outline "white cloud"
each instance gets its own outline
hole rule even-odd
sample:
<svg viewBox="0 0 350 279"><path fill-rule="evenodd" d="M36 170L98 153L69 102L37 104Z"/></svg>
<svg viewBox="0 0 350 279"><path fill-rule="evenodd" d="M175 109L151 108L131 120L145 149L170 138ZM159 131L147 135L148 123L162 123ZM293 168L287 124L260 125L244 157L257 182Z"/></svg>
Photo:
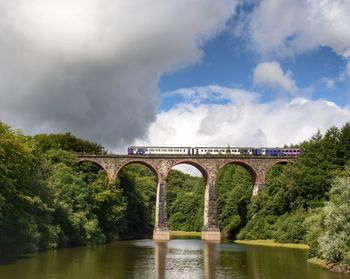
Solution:
<svg viewBox="0 0 350 279"><path fill-rule="evenodd" d="M187 90L198 96L196 106L185 101L169 110L158 114L155 121L150 127L147 139L137 141L135 144L179 146L227 146L227 144L234 146L283 146L284 144L299 143L307 139L319 129L323 131L333 125L340 126L350 120L350 108L342 108L331 102L322 100L312 100L304 98L295 98L290 101L279 101L267 103L256 103L258 97L257 93L216 86L208 86L210 87L191 88ZM201 103L202 97L201 92L206 92L218 96L225 100L230 96L230 102L223 104L209 104ZM180 95L184 90L179 90ZM243 101L234 101L238 99Z"/></svg>
<svg viewBox="0 0 350 279"><path fill-rule="evenodd" d="M335 80L330 78L324 77L322 80L328 89L333 89L335 86L336 81Z"/></svg>
<svg viewBox="0 0 350 279"><path fill-rule="evenodd" d="M225 25L226 20L233 14L236 0L203 1L191 0L172 0L168 1L154 0L127 1L103 0L14 0L10 1L0 0L0 119L21 129L26 133L71 131L76 134L115 148L144 135L150 123L154 120L158 105L157 86L159 76L168 71L199 61L202 55L201 46L204 41L216 35Z"/></svg>
<svg viewBox="0 0 350 279"><path fill-rule="evenodd" d="M350 57L350 2L347 0L297 0L293 1L287 0L262 0L256 7L253 14L248 15L249 19L249 32L256 51L264 54L271 53L286 55L304 51L321 46L328 46L333 49L336 53L346 58Z"/></svg>
<svg viewBox="0 0 350 279"><path fill-rule="evenodd" d="M253 80L254 84L266 86L282 88L285 91L293 94L297 91L297 87L295 82L292 78L290 73L284 73L280 66L279 62L274 61L272 62L267 62L261 63L257 65L254 71Z"/></svg>
<svg viewBox="0 0 350 279"><path fill-rule="evenodd" d="M179 164L172 168L178 170L184 173L191 174L189 175L203 177L202 173L195 167L191 165L187 164Z"/></svg>

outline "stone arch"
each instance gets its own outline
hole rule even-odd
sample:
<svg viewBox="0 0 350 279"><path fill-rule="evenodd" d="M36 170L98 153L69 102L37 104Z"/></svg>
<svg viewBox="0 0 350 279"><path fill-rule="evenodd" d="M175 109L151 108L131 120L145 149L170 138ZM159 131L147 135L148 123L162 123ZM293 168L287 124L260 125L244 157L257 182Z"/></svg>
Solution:
<svg viewBox="0 0 350 279"><path fill-rule="evenodd" d="M104 171L109 179L110 179L110 174L107 169L105 165L97 160L92 159L94 158L80 158L78 164L85 162L89 162L97 166Z"/></svg>
<svg viewBox="0 0 350 279"><path fill-rule="evenodd" d="M176 161L174 165L171 166L171 168L172 168L178 165L183 164L187 164L192 166L198 169L201 173L203 177L205 184L207 183L209 176L208 172L205 167L204 167L199 163L195 161L191 160L179 160L181 161Z"/></svg>
<svg viewBox="0 0 350 279"><path fill-rule="evenodd" d="M281 160L277 160L272 163L268 168L266 171L266 175L271 169L272 168L277 165L286 165L290 163L290 160L286 159L279 159Z"/></svg>
<svg viewBox="0 0 350 279"><path fill-rule="evenodd" d="M218 169L218 174L226 165L231 164L233 164L238 165L246 169L250 174L252 179L253 185L255 185L258 181L259 179L258 174L254 168L249 164L245 162L237 160L231 160L233 161L228 161L222 164Z"/></svg>
<svg viewBox="0 0 350 279"><path fill-rule="evenodd" d="M290 163L290 160L286 159L282 159L275 161L273 165L282 164L286 164Z"/></svg>
<svg viewBox="0 0 350 279"><path fill-rule="evenodd" d="M117 177L120 171L125 167L132 164L140 164L149 168L154 174L156 178L156 183L158 184L161 180L162 179L160 174L156 166L151 163L147 161L136 159L135 160L131 160L126 162L120 166L118 168L116 171L116 177Z"/></svg>

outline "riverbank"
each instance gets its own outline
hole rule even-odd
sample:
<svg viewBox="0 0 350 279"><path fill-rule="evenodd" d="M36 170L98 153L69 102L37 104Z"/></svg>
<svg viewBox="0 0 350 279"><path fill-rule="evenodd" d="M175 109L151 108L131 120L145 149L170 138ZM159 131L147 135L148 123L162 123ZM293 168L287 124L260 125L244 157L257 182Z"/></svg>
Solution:
<svg viewBox="0 0 350 279"><path fill-rule="evenodd" d="M338 263L336 262L332 262L316 258L311 258L307 260L309 263L317 265L325 269L329 270L333 272L346 274L350 276L350 269L348 269L342 266Z"/></svg>
<svg viewBox="0 0 350 279"><path fill-rule="evenodd" d="M234 243L245 245L259 246L272 247L276 247L280 248L281 247L297 249L301 249L305 250L309 249L309 246L305 244L285 243L280 243L276 242L273 240L235 240ZM309 263L317 265L332 272L339 273L347 274L350 275L350 270L340 265L339 263L335 262L331 262L317 258L311 258L306 261Z"/></svg>
<svg viewBox="0 0 350 279"><path fill-rule="evenodd" d="M189 231L170 231L170 238L201 238L201 232Z"/></svg>
<svg viewBox="0 0 350 279"><path fill-rule="evenodd" d="M276 242L273 240L235 240L234 242L238 244L249 245L254 245L272 247L281 247L298 249L302 249L306 250L310 247L308 245L304 244L286 243L280 243Z"/></svg>

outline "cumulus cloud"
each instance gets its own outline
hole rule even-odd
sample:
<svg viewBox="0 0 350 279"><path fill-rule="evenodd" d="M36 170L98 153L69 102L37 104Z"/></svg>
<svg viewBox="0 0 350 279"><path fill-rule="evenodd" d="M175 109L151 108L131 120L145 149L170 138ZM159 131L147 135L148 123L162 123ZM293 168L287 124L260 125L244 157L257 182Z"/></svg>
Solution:
<svg viewBox="0 0 350 279"><path fill-rule="evenodd" d="M272 87L280 88L289 93L293 94L297 91L297 87L295 82L292 78L290 72L284 73L280 66L279 62L274 61L272 62L267 62L261 63L257 65L254 71L253 80L254 84Z"/></svg>
<svg viewBox="0 0 350 279"><path fill-rule="evenodd" d="M10 1L0 0L0 119L22 129L26 133L71 131L76 134L102 143L110 147L115 147L125 144L138 137L143 137L150 123L154 120L158 104L157 93L157 83L160 75L166 72L200 60L202 42L213 36L223 28L227 19L233 14L236 0L204 1L191 0L161 1L142 0L138 1L86 0L35 0L31 1L17 0Z"/></svg>
<svg viewBox="0 0 350 279"><path fill-rule="evenodd" d="M256 51L264 54L271 53L283 55L301 52L321 46L327 46L331 48L338 54L346 58L350 58L350 2L347 0L297 0L293 1L285 0L261 0L256 6L252 14L248 14L249 22L249 32L251 39Z"/></svg>
<svg viewBox="0 0 350 279"><path fill-rule="evenodd" d="M196 95L197 100L196 105L191 101L184 101L167 111L162 112L157 115L156 120L150 127L147 139L136 141L137 144L157 145L204 146L247 146L282 146L286 144L299 143L307 139L319 129L323 131L333 125L340 126L350 120L350 108L342 108L331 102L323 100L312 100L304 98L295 98L289 101L279 101L264 103L258 103L259 94L252 92L217 86L194 88L178 90L179 95L183 95L183 92L192 92L190 100ZM225 102L221 104L209 104L205 102L205 98L211 95L222 98Z"/></svg>

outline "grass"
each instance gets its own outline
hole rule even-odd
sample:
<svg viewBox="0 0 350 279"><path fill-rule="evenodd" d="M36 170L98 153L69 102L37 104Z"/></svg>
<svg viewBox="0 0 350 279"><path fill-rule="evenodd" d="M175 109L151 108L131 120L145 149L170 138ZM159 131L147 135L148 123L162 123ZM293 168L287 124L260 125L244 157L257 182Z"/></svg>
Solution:
<svg viewBox="0 0 350 279"><path fill-rule="evenodd" d="M201 236L201 232L187 231L170 231L170 237L173 238L179 237L180 238L186 237L195 238L200 238Z"/></svg>
<svg viewBox="0 0 350 279"><path fill-rule="evenodd" d="M273 240L236 240L235 243L239 244L250 245L254 245L270 247L281 247L299 249L305 249L305 250L309 248L308 245L304 244L285 243L280 243L276 242Z"/></svg>

